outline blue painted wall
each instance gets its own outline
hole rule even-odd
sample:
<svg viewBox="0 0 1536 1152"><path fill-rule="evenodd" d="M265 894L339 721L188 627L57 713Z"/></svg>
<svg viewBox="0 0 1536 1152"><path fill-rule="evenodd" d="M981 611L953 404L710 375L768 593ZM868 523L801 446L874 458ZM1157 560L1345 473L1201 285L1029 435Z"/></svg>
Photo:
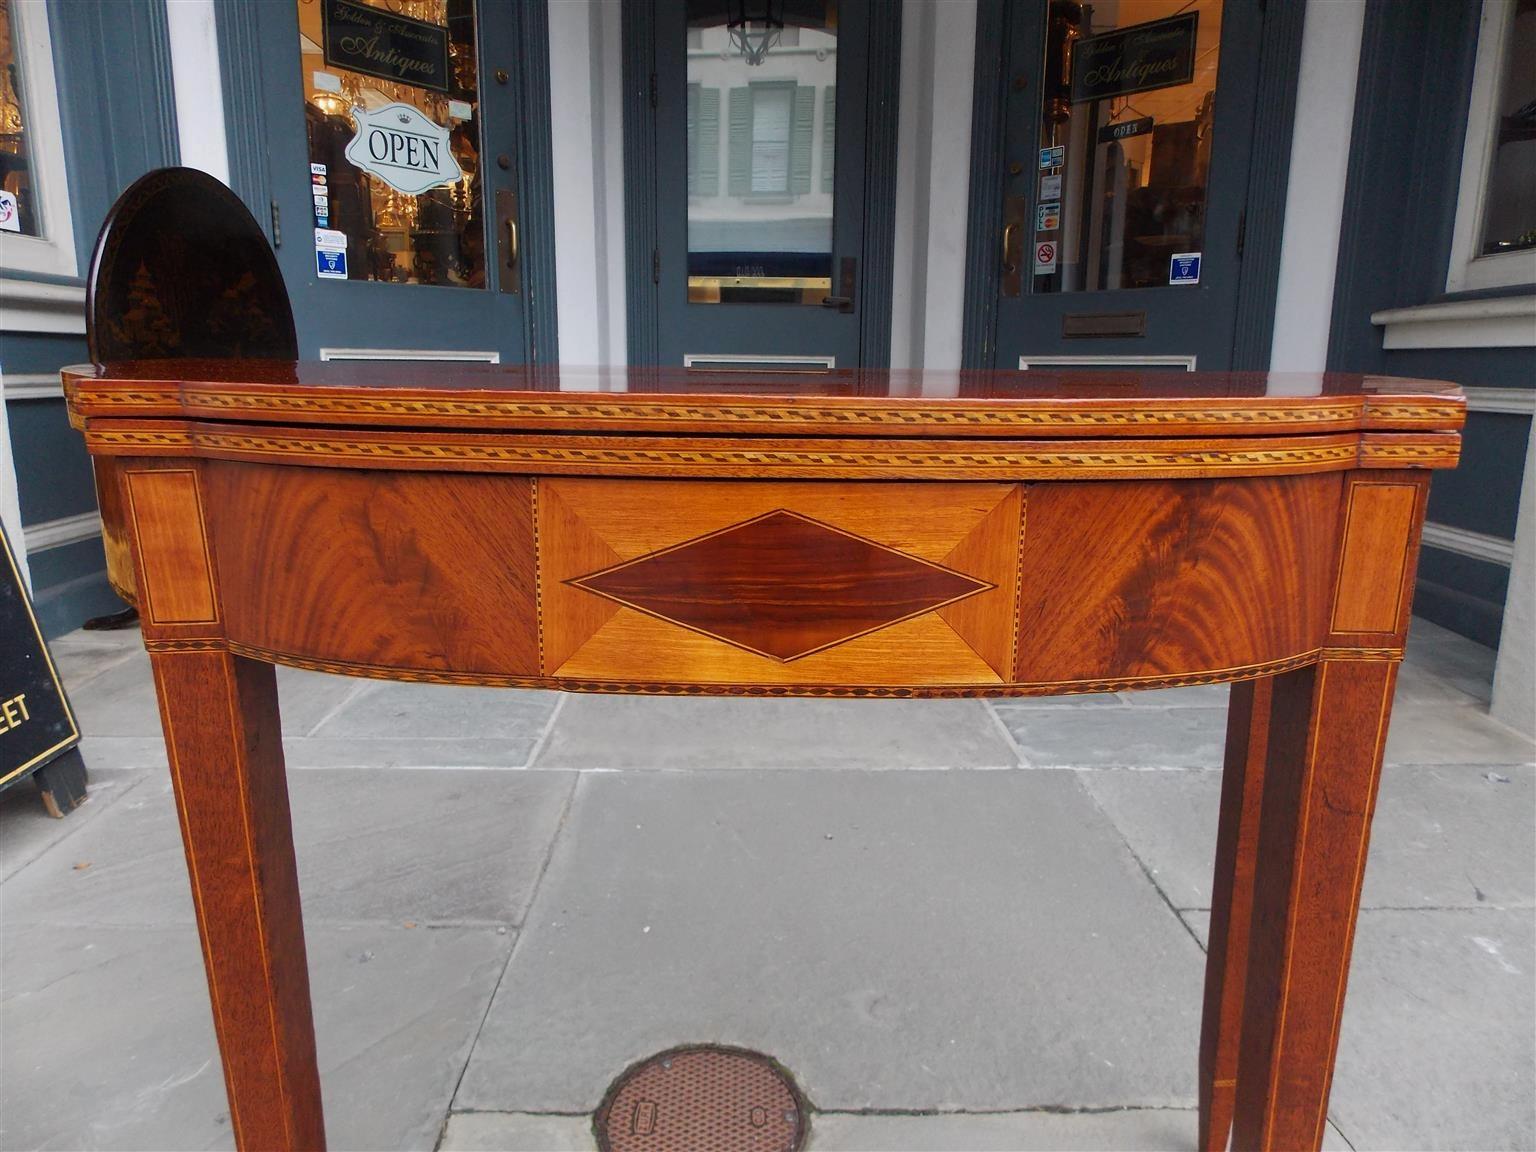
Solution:
<svg viewBox="0 0 1536 1152"><path fill-rule="evenodd" d="M83 277L102 218L121 190L145 171L178 162L165 0L50 0L48 8L78 266ZM93 471L79 435L69 427L62 398L7 400L7 407L24 527L95 510ZM123 607L107 584L100 538L29 554L38 618L49 636L76 628L86 618ZM88 360L84 337L8 331L0 334L0 365L6 374L56 373L61 366Z"/></svg>
<svg viewBox="0 0 1536 1152"><path fill-rule="evenodd" d="M1461 172L1461 160L1481 9L1481 0L1371 0L1366 13L1329 353L1330 368L1452 380L1466 386L1531 389L1536 383L1536 350L1507 348L1384 351L1381 329L1369 323L1371 312L1455 298L1444 294ZM1471 413L1466 428L1460 469L1435 476L1429 507L1430 521L1505 538L1513 538L1530 420L1518 415ZM1415 612L1489 645L1497 645L1509 569L1486 561L1426 546L1421 557Z"/></svg>

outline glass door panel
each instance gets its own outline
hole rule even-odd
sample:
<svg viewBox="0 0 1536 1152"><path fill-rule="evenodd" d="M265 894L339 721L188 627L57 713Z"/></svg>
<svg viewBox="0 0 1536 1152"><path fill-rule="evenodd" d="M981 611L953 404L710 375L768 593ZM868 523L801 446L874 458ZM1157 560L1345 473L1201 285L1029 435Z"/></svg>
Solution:
<svg viewBox="0 0 1536 1152"><path fill-rule="evenodd" d="M859 270L863 254L864 148L871 21L885 17L870 0L653 0L656 251L649 254L657 305L657 350L662 365L815 371L858 364L860 356Z"/></svg>
<svg viewBox="0 0 1536 1152"><path fill-rule="evenodd" d="M1034 363L1153 364L1222 370L1231 363L1241 262L1242 230L1256 106L1261 0L1011 0L1004 63L1011 82L1004 100L1004 212L997 225L1003 251L993 365L1014 369Z"/></svg>
<svg viewBox="0 0 1536 1152"><path fill-rule="evenodd" d="M1035 222L1036 242L1057 238L1056 261L1033 260L1032 293L1110 290L1190 284L1204 248L1205 216L1220 49L1222 0L1146 0L1135 4L1094 4L1054 12L1047 30L1038 142L1040 175Z"/></svg>
<svg viewBox="0 0 1536 1152"><path fill-rule="evenodd" d="M296 0L314 228L330 232L347 257L327 273L335 278L485 288L486 280L475 15L472 7L449 18L447 0ZM403 104L428 122L389 110ZM360 129L366 133L350 158L348 152Z"/></svg>
<svg viewBox="0 0 1536 1152"><path fill-rule="evenodd" d="M267 0L256 6L265 72L266 128L277 254L293 304L303 356L466 358L519 362L525 358L527 328L516 210L520 187L517 14L512 5L464 0Z"/></svg>
<svg viewBox="0 0 1536 1152"><path fill-rule="evenodd" d="M692 9L686 30L687 76L688 301L697 304L758 302L818 306L832 291L837 40L836 9L786 13L783 28L763 23L733 25L726 10Z"/></svg>

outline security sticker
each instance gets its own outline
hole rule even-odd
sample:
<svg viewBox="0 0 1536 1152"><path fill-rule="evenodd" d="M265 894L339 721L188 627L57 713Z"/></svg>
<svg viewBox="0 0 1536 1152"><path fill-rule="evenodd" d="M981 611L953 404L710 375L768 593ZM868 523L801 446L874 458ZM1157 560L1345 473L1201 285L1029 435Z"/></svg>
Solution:
<svg viewBox="0 0 1536 1152"><path fill-rule="evenodd" d="M329 250L321 249L316 251L317 263L317 275L321 278L348 279L347 269L346 254L344 250Z"/></svg>
<svg viewBox="0 0 1536 1152"><path fill-rule="evenodd" d="M323 278L348 279L346 256L347 238L342 231L316 227L315 234L317 276Z"/></svg>
<svg viewBox="0 0 1536 1152"><path fill-rule="evenodd" d="M1198 284L1200 277L1201 252L1177 253L1170 256L1169 284Z"/></svg>

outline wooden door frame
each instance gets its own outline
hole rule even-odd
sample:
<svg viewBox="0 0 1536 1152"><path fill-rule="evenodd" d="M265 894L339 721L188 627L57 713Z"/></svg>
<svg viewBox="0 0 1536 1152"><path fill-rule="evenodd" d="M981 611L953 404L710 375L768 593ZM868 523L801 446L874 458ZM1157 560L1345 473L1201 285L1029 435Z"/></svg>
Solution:
<svg viewBox="0 0 1536 1152"><path fill-rule="evenodd" d="M554 363L558 357L550 92L548 0L494 0L516 20L512 82L521 114L517 118L519 229L525 239L520 259L524 289L523 344L528 364ZM259 6L276 0L220 0L216 22L231 187L248 206L272 242L273 187L267 148L267 126L257 13ZM307 243L308 221L288 224L305 234ZM495 253L494 238L488 238L487 251Z"/></svg>
<svg viewBox="0 0 1536 1152"><path fill-rule="evenodd" d="M1262 370L1269 366L1288 180L1274 180L1274 173L1289 173L1305 4L1299 2L1267 3L1260 0L1262 26L1251 156L1246 194L1231 368L1235 370ZM1004 111L1009 83L1004 67L1017 7L1032 0L978 0L962 350L963 368L992 368L996 349L1001 262L999 244L1004 182Z"/></svg>
<svg viewBox="0 0 1536 1152"><path fill-rule="evenodd" d="M900 4L879 4L870 22L868 112L865 124L864 243L859 257L860 367L884 368L889 366L892 324L896 177L902 21ZM653 263L657 249L656 137L652 88L655 36L652 12L656 0L622 0L624 201L626 238L626 316L628 364L656 365L658 354L660 301Z"/></svg>

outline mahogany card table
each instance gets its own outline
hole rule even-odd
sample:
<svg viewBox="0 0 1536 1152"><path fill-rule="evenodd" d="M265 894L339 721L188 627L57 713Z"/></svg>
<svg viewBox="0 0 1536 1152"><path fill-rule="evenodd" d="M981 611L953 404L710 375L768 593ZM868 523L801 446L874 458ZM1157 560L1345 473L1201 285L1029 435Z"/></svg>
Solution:
<svg viewBox="0 0 1536 1152"><path fill-rule="evenodd" d="M871 373L775 376L452 365L178 360L65 369L70 414L96 458L114 457L124 515L107 533L127 541L161 711L236 1138L241 1149L319 1149L325 1141L273 664L389 679L598 692L881 697L1042 695L1232 682L1199 1062L1201 1148L1316 1149L1321 1143L1368 837L1396 671L1402 658L1430 470L1455 466L1465 402L1453 385L1362 376L1168 373Z"/></svg>

